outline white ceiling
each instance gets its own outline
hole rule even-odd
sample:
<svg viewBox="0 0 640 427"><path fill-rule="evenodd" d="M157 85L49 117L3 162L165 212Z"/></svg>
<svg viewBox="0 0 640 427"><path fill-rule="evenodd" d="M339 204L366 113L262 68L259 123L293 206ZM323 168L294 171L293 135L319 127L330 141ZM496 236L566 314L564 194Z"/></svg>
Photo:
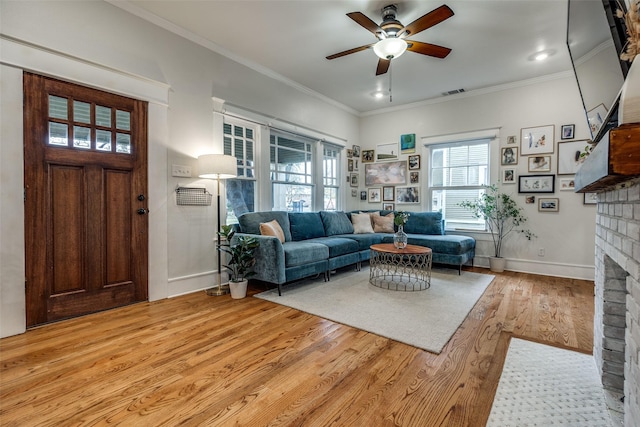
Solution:
<svg viewBox="0 0 640 427"><path fill-rule="evenodd" d="M566 44L567 0L479 0L415 1L395 0L398 10L397 18L405 25L445 3L456 13L452 18L409 38L452 48L451 54L444 60L408 52L391 62L393 103L389 103L389 96L375 100L373 93L381 90L388 94L389 74L375 76L377 58L371 49L329 61L325 57L334 53L375 42L375 37L348 17L345 13L360 11L378 24L382 21L380 10L392 0L358 0L342 1L320 0L198 0L130 0L126 2L112 1L117 5L155 23L178 32L252 67L303 86L360 113L441 97L443 92L460 89L470 91L570 70L571 66ZM543 63L531 60L531 55L542 50L553 50L556 54Z"/></svg>

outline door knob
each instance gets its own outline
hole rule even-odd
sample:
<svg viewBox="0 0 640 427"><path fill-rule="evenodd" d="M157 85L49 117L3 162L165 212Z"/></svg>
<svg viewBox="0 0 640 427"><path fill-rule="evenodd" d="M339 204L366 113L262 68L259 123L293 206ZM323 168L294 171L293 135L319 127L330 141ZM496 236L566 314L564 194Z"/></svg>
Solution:
<svg viewBox="0 0 640 427"><path fill-rule="evenodd" d="M148 211L147 209L141 208L137 210L137 214L141 215L145 215Z"/></svg>
<svg viewBox="0 0 640 427"><path fill-rule="evenodd" d="M140 194L137 198L137 200L142 201L146 200L145 199L145 196L142 194Z"/></svg>

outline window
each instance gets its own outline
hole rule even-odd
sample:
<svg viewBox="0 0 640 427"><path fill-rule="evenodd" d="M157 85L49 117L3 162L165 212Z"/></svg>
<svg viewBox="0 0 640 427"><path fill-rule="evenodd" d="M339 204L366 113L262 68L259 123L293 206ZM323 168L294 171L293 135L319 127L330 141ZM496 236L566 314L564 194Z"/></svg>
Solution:
<svg viewBox="0 0 640 427"><path fill-rule="evenodd" d="M256 148L255 137L255 128L245 124L239 124L225 120L223 127L223 149L225 155L230 155L236 158L237 164L237 178L226 180L226 209L227 213L226 224L238 223L237 217L247 212L253 212L255 209L256 197L256 183L255 179L256 165L255 152Z"/></svg>
<svg viewBox="0 0 640 427"><path fill-rule="evenodd" d="M270 174L272 186L272 209L295 212L314 211L313 196L314 183L313 176L314 154L313 150L315 143L302 137L282 134L278 132L272 132L270 136Z"/></svg>
<svg viewBox="0 0 640 427"><path fill-rule="evenodd" d="M324 210L337 210L338 206L338 195L340 178L339 169L339 156L340 152L338 148L325 143L323 146L323 184L324 188L323 207Z"/></svg>
<svg viewBox="0 0 640 427"><path fill-rule="evenodd" d="M442 144L430 145L430 169L429 190L430 210L435 211L442 211L448 229L460 229L485 230L485 224L483 220L475 218L469 211L457 206L461 201L478 198L485 191L484 187L489 184L489 139L467 141Z"/></svg>

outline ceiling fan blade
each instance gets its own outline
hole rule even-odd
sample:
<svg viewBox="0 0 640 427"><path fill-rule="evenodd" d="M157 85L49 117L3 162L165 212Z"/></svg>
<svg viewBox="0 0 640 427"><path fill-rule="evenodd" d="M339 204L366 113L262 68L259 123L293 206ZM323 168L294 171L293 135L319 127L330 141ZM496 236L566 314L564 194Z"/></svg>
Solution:
<svg viewBox="0 0 640 427"><path fill-rule="evenodd" d="M372 47L375 44L370 44L351 49L331 55L327 56L326 59L330 60L345 56L350 54L359 52L367 49Z"/></svg>
<svg viewBox="0 0 640 427"><path fill-rule="evenodd" d="M425 30L449 18L455 14L447 5L442 5L412 22L400 31L397 36L404 36L413 35Z"/></svg>
<svg viewBox="0 0 640 427"><path fill-rule="evenodd" d="M421 54L439 58L445 58L451 51L452 49L441 46L433 44L407 40L407 50L410 51Z"/></svg>
<svg viewBox="0 0 640 427"><path fill-rule="evenodd" d="M360 12L351 12L346 15L380 39L379 34L386 34L386 32L377 24L365 15Z"/></svg>
<svg viewBox="0 0 640 427"><path fill-rule="evenodd" d="M384 74L388 71L391 61L392 60L383 59L379 59L376 72L376 76L383 74Z"/></svg>

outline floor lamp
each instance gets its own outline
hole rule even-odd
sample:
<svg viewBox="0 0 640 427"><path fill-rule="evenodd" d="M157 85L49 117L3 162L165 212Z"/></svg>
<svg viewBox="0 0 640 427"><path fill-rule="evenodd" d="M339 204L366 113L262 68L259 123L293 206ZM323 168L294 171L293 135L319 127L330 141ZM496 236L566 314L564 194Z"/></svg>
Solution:
<svg viewBox="0 0 640 427"><path fill-rule="evenodd" d="M218 233L221 229L221 215L220 208L221 190L220 181L224 179L235 178L237 175L237 162L235 157L229 155L217 154L206 154L198 157L198 169L200 178L217 180L217 229L216 227L217 243L218 271L218 286L207 290L207 295L218 296L230 293L228 284L223 286L222 281L222 275L221 252L220 247L221 243L221 239Z"/></svg>

